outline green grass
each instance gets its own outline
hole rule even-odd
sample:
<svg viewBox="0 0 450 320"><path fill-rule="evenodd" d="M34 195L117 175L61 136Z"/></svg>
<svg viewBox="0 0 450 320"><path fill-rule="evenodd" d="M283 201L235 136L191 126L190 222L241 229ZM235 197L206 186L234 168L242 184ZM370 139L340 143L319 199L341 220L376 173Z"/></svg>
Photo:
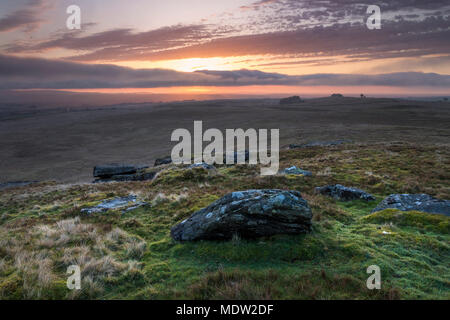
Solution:
<svg viewBox="0 0 450 320"><path fill-rule="evenodd" d="M281 152L281 168L296 165L317 174L311 177L293 176L260 177L258 166L219 167L215 173L198 168L188 171L176 168L160 173L154 181L88 185L63 188L51 183L6 190L0 194L0 299L312 299L450 299L450 251L449 218L441 215L390 210L369 214L378 202L391 193L423 192L445 199L450 197L448 152L445 148L404 145L344 145L331 148L314 148ZM309 234L290 236L281 235L253 240L235 239L226 242L202 241L191 243L176 243L170 237L170 227L229 192L257 188L273 188L299 190L313 210L313 231ZM127 195L132 192L152 205L124 213L116 211L88 216L80 214L80 209L112 197ZM313 193L315 186L338 183L363 189L375 195L378 200L373 202L358 201L342 202ZM82 261L87 266L81 292L70 291L65 286L67 261ZM375 264L381 267L382 291L366 289L367 267ZM68 242L59 237L57 221L69 221L76 217L81 217L79 231L70 233Z"/></svg>

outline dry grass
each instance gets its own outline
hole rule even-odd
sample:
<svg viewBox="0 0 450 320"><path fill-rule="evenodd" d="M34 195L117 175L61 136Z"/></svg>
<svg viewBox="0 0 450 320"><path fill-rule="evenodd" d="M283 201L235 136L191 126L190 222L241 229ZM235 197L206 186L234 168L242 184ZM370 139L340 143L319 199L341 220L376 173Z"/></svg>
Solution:
<svg viewBox="0 0 450 320"><path fill-rule="evenodd" d="M9 268L8 258L12 261L12 266L18 271L23 282L22 287L22 298L29 299L38 299L49 298L45 293L49 291L48 289L66 279L65 271L69 265L76 265L80 267L82 280L82 290L78 292L70 292L66 290L67 298L96 298L103 292L103 281L109 277L116 276L129 268L128 259L139 258L145 253L146 243L135 236L130 235L119 228L115 228L109 232L105 233L98 227L93 224L81 222L80 217L69 219L61 220L51 225L36 225L26 237L4 237L0 244L4 246L4 253L7 257L0 259L0 271ZM119 258L121 252L125 253L122 262ZM5 234L7 229L1 228L0 234ZM138 263L132 263L135 268Z"/></svg>
<svg viewBox="0 0 450 320"><path fill-rule="evenodd" d="M237 270L226 271L222 270L208 274L195 284L189 288L189 294L193 296L197 299L254 300L267 300L278 299L291 296L296 298L312 300L321 299L329 299L347 292L350 293L347 298L354 299L382 299L391 300L400 299L402 293L396 288L391 288L387 287L378 291L372 292L365 287L364 283L350 276L344 276L328 273L323 270L319 273L313 273L300 276L283 274L278 271L269 269L263 272L249 272Z"/></svg>

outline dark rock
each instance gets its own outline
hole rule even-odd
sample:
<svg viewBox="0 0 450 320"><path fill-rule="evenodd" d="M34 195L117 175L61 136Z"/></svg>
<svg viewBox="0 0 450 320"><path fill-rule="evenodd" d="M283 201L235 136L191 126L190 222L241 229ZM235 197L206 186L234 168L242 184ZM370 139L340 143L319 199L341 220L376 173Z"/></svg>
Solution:
<svg viewBox="0 0 450 320"><path fill-rule="evenodd" d="M94 181L94 183L103 182L110 182L115 181L119 182L130 181L144 181L151 180L156 176L157 172L156 171L154 172L138 172L134 174L122 175L114 175L110 177L102 179L98 179Z"/></svg>
<svg viewBox="0 0 450 320"><path fill-rule="evenodd" d="M298 175L308 176L312 176L312 172L301 169L296 167L297 166L292 166L292 167L284 169L283 172L283 173L287 174Z"/></svg>
<svg viewBox="0 0 450 320"><path fill-rule="evenodd" d="M315 190L316 192L321 194L333 197L337 200L346 201L350 201L360 199L367 201L371 201L375 200L375 197L371 195L360 189L350 187L346 187L339 184L334 185L330 185L321 187L317 187Z"/></svg>
<svg viewBox="0 0 450 320"><path fill-rule="evenodd" d="M171 156L166 156L168 157L160 158L155 160L154 166L158 166L167 164L171 164L172 163L172 159Z"/></svg>
<svg viewBox="0 0 450 320"><path fill-rule="evenodd" d="M291 96L291 97L280 99L280 105L285 105L299 103L303 102L303 100L298 96Z"/></svg>
<svg viewBox="0 0 450 320"><path fill-rule="evenodd" d="M336 93L334 94L332 94L331 97L337 98L341 98L344 96L342 94Z"/></svg>
<svg viewBox="0 0 450 320"><path fill-rule="evenodd" d="M251 190L231 193L214 202L209 206L194 213L191 217L176 225L171 230L172 238L177 241L212 240L227 240L236 235L242 238L253 238L278 234L297 234L311 231L311 222L312 214L307 201L301 198L301 194L296 191L270 190Z"/></svg>
<svg viewBox="0 0 450 320"><path fill-rule="evenodd" d="M412 211L412 210L436 214L442 214L450 217L450 200L443 200L437 199L429 195L425 194L392 194L386 198L378 204L378 206L371 212L375 212L390 208L399 210L404 211Z"/></svg>
<svg viewBox="0 0 450 320"><path fill-rule="evenodd" d="M11 182L0 183L0 190L5 189L19 187L25 186L37 183L40 181L9 181Z"/></svg>
<svg viewBox="0 0 450 320"><path fill-rule="evenodd" d="M103 178L101 179L112 177L110 176L118 175L133 174L137 172L137 171L148 167L130 165L118 164L109 164L107 165L103 165L95 166L94 169L93 176L99 178Z"/></svg>
<svg viewBox="0 0 450 320"><path fill-rule="evenodd" d="M289 147L290 149L303 148L315 147L334 146L341 145L346 143L350 143L353 141L349 140L334 140L330 141L314 141L304 144L290 144Z"/></svg>

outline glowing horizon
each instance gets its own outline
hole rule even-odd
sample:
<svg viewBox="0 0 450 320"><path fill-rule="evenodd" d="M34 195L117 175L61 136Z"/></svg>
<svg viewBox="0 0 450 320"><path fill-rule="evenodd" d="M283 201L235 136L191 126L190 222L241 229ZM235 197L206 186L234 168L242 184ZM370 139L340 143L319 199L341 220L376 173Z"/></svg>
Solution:
<svg viewBox="0 0 450 320"><path fill-rule="evenodd" d="M278 85L266 86L250 85L248 86L190 86L174 87L152 88L106 88L84 89L19 89L13 90L18 92L47 91L52 91L82 93L117 94L148 94L176 94L221 95L219 94L242 96L247 95L252 96L271 96L276 97L286 95L323 96L328 96L334 93L338 93L346 95L357 96L361 94L378 96L383 95L387 97L392 96L433 96L448 95L448 91L444 91L439 88L426 87L422 88L395 87L389 86L363 86L359 87L355 86L282 86Z"/></svg>

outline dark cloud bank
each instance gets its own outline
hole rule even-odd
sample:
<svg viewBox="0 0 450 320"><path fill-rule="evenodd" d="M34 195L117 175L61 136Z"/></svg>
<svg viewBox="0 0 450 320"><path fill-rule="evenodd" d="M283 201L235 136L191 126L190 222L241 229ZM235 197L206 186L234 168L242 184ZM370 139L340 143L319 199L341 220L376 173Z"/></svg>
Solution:
<svg viewBox="0 0 450 320"><path fill-rule="evenodd" d="M191 73L187 73L161 69L134 69L112 65L96 64L86 64L56 60L49 60L37 58L22 58L4 55L0 55L0 89L75 89L98 88L149 88L183 86L235 86L258 85L327 86L397 86L401 87L426 86L450 88L450 75L443 75L432 73L424 73L412 72L370 75L344 74L317 74L294 76L275 73L267 73L255 70L219 71L208 70Z"/></svg>

